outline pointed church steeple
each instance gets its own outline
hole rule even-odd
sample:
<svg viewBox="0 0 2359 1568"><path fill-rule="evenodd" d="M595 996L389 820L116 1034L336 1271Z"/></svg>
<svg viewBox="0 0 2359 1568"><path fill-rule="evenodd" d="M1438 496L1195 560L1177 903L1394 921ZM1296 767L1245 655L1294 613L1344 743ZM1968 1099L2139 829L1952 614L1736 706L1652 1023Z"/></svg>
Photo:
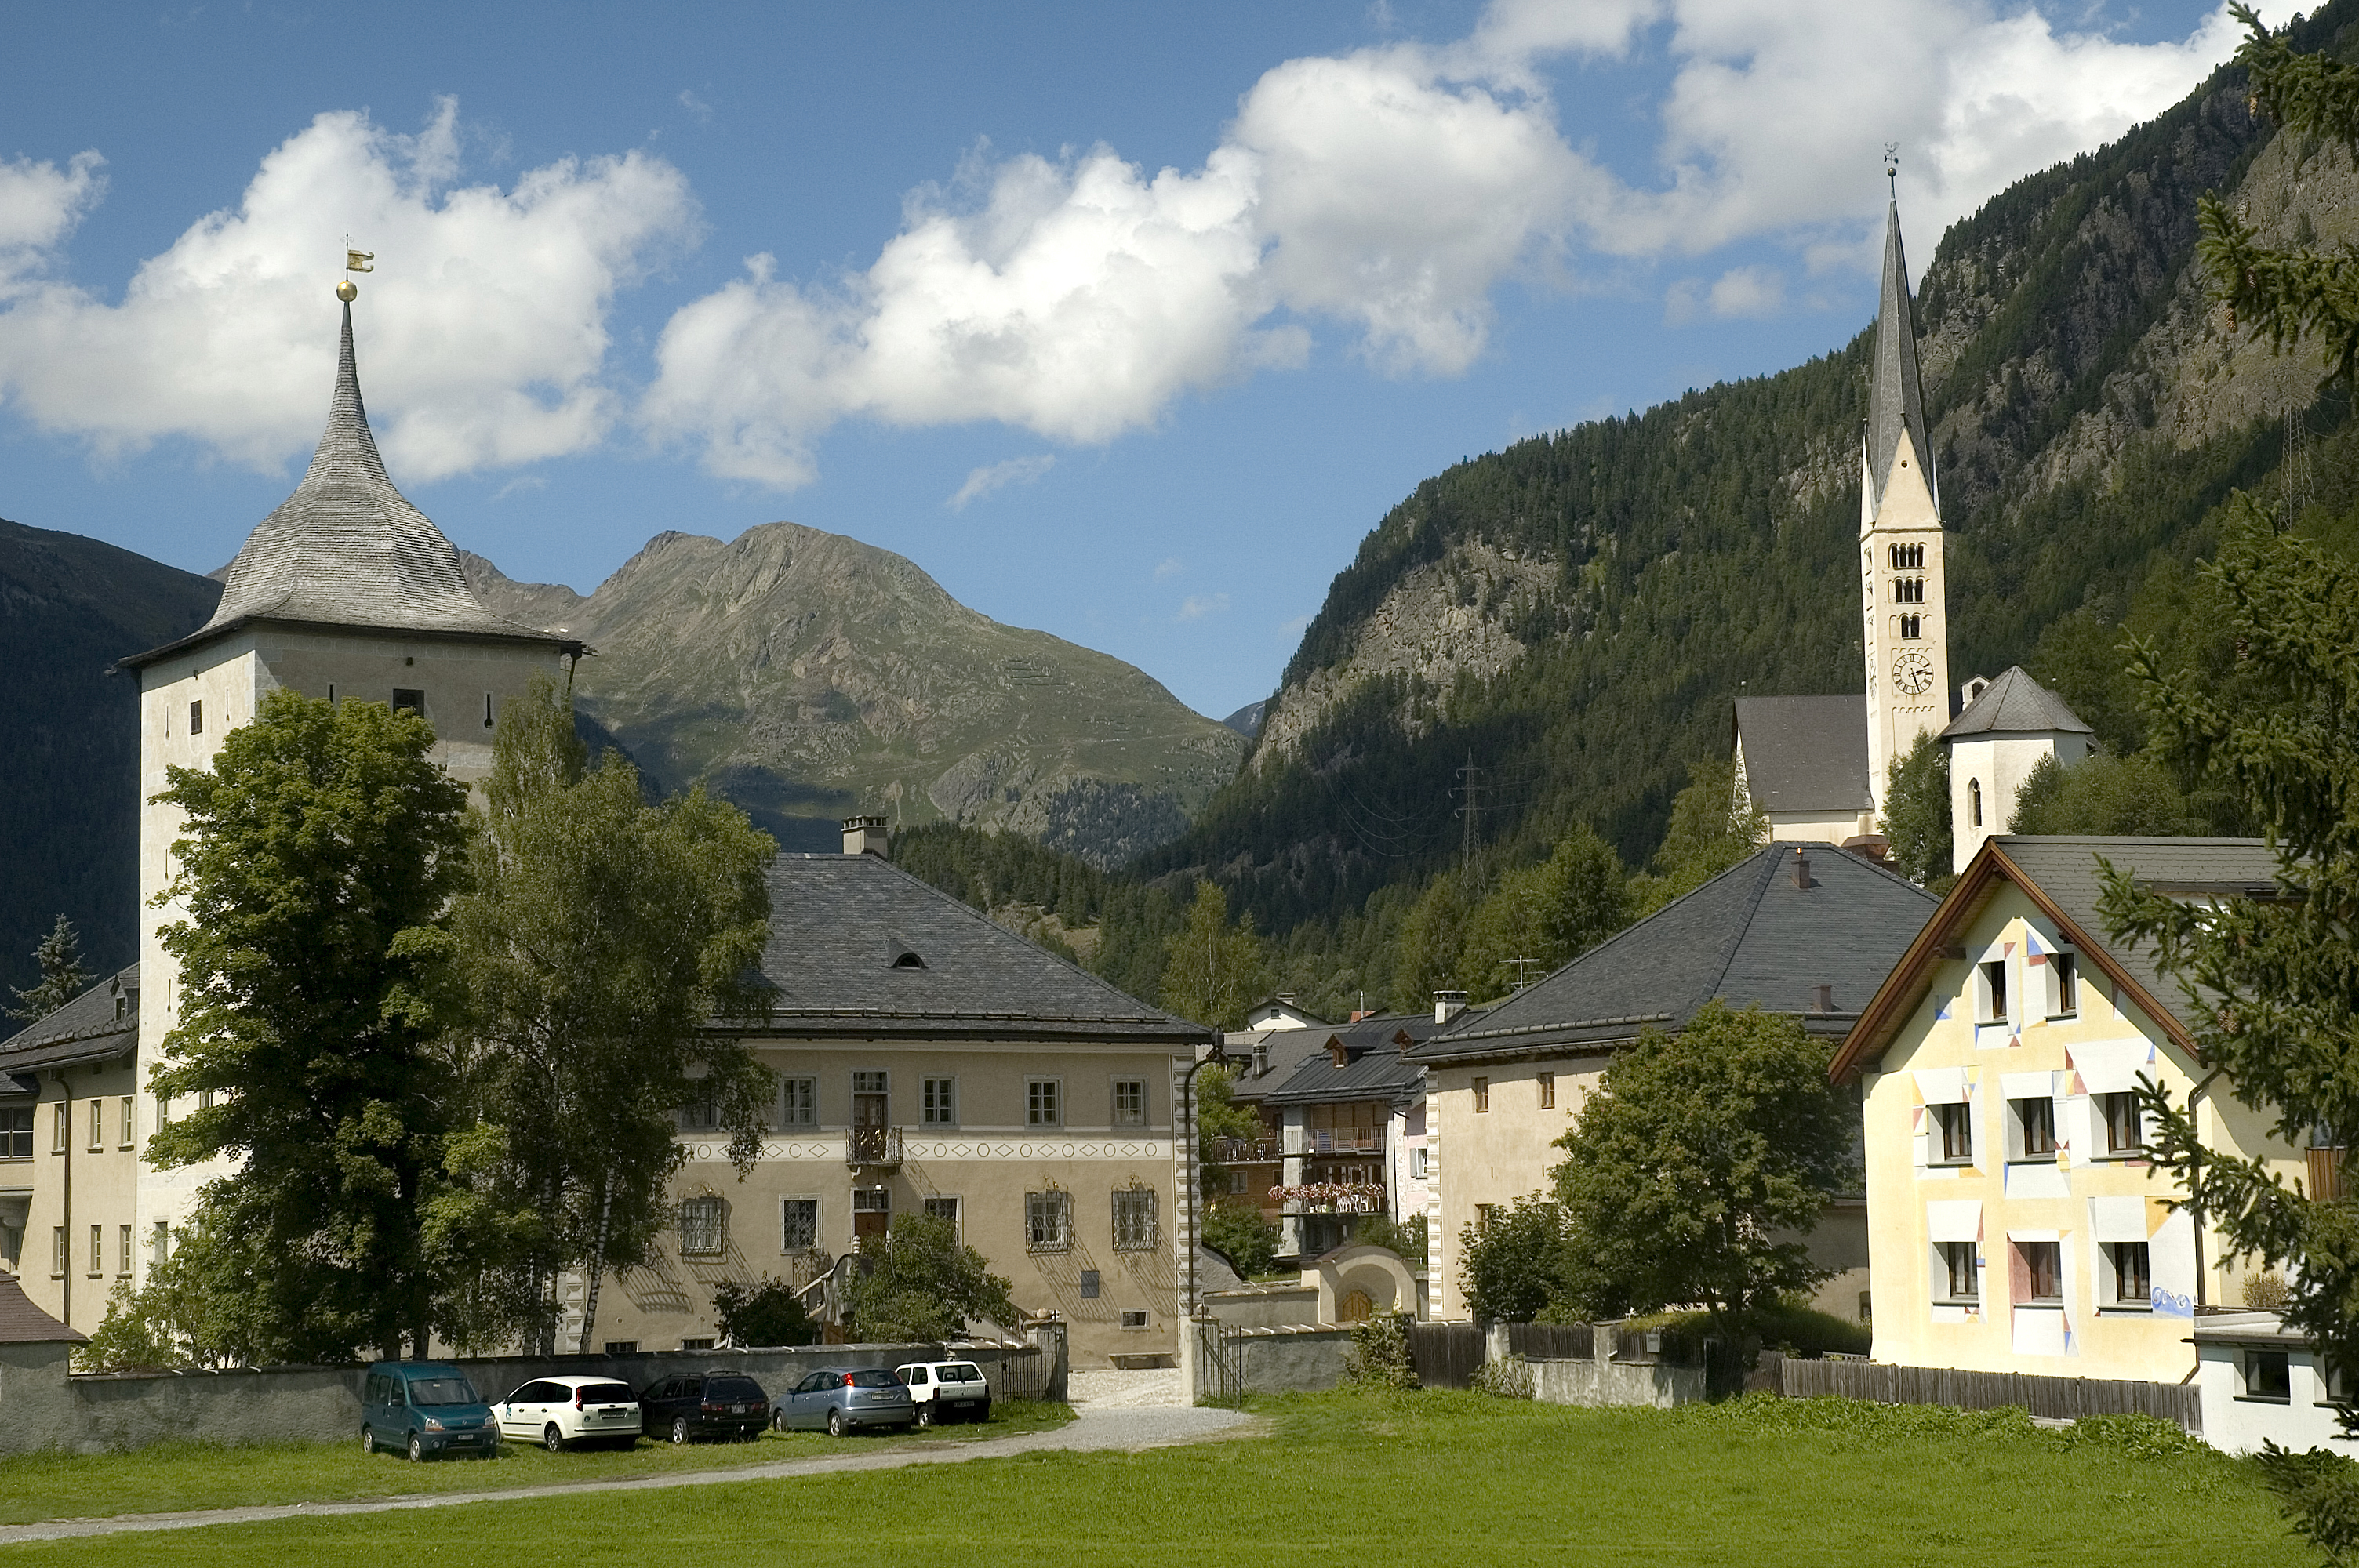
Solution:
<svg viewBox="0 0 2359 1568"><path fill-rule="evenodd" d="M1870 506L1878 504L1886 492L1904 431L1911 436L1929 491L1938 499L1930 442L1924 412L1914 314L1895 191L1890 200L1864 453L1871 487Z"/></svg>

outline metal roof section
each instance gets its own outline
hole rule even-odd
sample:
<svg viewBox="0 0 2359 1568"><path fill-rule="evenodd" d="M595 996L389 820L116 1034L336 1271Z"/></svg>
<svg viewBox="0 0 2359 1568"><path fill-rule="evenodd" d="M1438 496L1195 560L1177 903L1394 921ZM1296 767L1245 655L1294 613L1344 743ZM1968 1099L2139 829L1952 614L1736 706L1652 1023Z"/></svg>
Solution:
<svg viewBox="0 0 2359 1568"><path fill-rule="evenodd" d="M1410 1057L1425 1064L1603 1051L1626 1043L1648 1026L1676 1033L1712 999L1799 1017L1813 1034L1842 1034L1938 908L1936 898L1874 860L1821 843L1771 845L1479 1017L1471 1016L1414 1049Z"/></svg>
<svg viewBox="0 0 2359 1568"><path fill-rule="evenodd" d="M773 911L761 974L771 989L771 1016L745 1027L748 1037L1027 1039L1082 1041L1155 1040L1184 1052L1212 1042L1217 1032L1149 1007L875 855L781 854L767 872Z"/></svg>
<svg viewBox="0 0 2359 1568"><path fill-rule="evenodd" d="M133 965L101 983L94 984L60 1008L0 1042L0 1075L28 1074L43 1069L107 1061L133 1054L137 1044L138 966Z"/></svg>
<svg viewBox="0 0 2359 1568"><path fill-rule="evenodd" d="M1890 200L1869 411L1865 433L1866 457L1875 503L1880 504L1904 434L1910 436L1938 511L1938 484L1923 403L1916 329L1896 195Z"/></svg>
<svg viewBox="0 0 2359 1568"><path fill-rule="evenodd" d="M1991 733L2034 733L2068 732L2093 734L2093 729L2078 718L2061 698L2041 686L2019 666L2011 666L1991 682L1940 735L1945 740Z"/></svg>
<svg viewBox="0 0 2359 1568"><path fill-rule="evenodd" d="M2276 895L2277 860L2266 841L2256 838L2000 835L1987 840L1871 1000L1830 1069L1837 1078L1882 1055L1931 985L1934 968L1961 931L1985 908L2003 883L2017 886L2058 929L2056 934L2116 985L2183 1047L2192 1048L2188 1000L2180 985L2160 972L2151 948L2114 944L2097 906L2102 892L2100 857L2154 891L2188 898Z"/></svg>
<svg viewBox="0 0 2359 1568"><path fill-rule="evenodd" d="M1861 811L1872 809L1866 701L1863 695L1743 697L1734 700L1734 744L1742 761L1745 789L1755 806L1765 812Z"/></svg>
<svg viewBox="0 0 2359 1568"><path fill-rule="evenodd" d="M1275 1105L1368 1101L1406 1102L1417 1098L1423 1079L1424 1065L1408 1056L1408 1050L1439 1033L1445 1026L1435 1023L1430 1013L1375 1015L1336 1029L1290 1031L1291 1069L1255 1097L1263 1104ZM1342 1066L1335 1064L1339 1046L1345 1059Z"/></svg>
<svg viewBox="0 0 2359 1568"><path fill-rule="evenodd" d="M436 525L403 497L389 479L370 429L357 380L351 305L343 305L337 374L327 425L306 474L293 493L256 526L223 573L224 591L212 618L193 635L124 661L134 668L256 621L451 637L519 640L579 650L580 643L495 616L481 605L466 580L458 553Z"/></svg>

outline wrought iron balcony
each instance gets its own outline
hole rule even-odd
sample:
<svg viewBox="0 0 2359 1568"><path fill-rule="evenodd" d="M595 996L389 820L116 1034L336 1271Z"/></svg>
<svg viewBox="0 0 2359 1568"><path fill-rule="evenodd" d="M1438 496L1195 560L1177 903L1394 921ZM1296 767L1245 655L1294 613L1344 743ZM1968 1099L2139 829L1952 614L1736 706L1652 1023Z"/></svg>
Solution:
<svg viewBox="0 0 2359 1568"><path fill-rule="evenodd" d="M1276 1138L1252 1138L1223 1137L1214 1141L1217 1159L1223 1164L1233 1164L1277 1162L1281 1157L1279 1142Z"/></svg>
<svg viewBox="0 0 2359 1568"><path fill-rule="evenodd" d="M853 1169L894 1170L899 1168L903 1159L901 1129L895 1127L854 1127L848 1130L846 1147L847 1165Z"/></svg>

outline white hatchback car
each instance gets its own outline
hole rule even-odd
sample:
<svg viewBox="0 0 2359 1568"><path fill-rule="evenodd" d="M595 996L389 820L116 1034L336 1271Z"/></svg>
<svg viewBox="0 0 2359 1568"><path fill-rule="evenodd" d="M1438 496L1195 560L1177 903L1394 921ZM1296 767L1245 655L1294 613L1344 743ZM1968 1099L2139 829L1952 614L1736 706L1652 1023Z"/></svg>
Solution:
<svg viewBox="0 0 2359 1568"><path fill-rule="evenodd" d="M553 1454L571 1443L608 1440L628 1445L641 1434L642 1416L636 1395L628 1386L608 1378L562 1377L531 1380L494 1404L494 1412L503 1436L539 1442Z"/></svg>
<svg viewBox="0 0 2359 1568"><path fill-rule="evenodd" d="M988 1421L991 1405L991 1392L984 1372L971 1360L907 1364L895 1369L907 1386L916 1407L918 1423L923 1427L962 1419Z"/></svg>

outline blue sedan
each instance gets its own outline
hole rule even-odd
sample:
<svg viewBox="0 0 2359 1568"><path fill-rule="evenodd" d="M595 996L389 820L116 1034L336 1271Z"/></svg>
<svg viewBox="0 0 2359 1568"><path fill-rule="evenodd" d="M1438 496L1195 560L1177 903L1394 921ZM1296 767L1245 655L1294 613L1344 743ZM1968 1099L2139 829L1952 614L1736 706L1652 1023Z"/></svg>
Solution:
<svg viewBox="0 0 2359 1568"><path fill-rule="evenodd" d="M812 1371L773 1405L773 1423L779 1431L821 1429L838 1438L860 1427L888 1426L906 1430L915 1423L917 1411L909 1389L893 1371L881 1368L831 1367Z"/></svg>

